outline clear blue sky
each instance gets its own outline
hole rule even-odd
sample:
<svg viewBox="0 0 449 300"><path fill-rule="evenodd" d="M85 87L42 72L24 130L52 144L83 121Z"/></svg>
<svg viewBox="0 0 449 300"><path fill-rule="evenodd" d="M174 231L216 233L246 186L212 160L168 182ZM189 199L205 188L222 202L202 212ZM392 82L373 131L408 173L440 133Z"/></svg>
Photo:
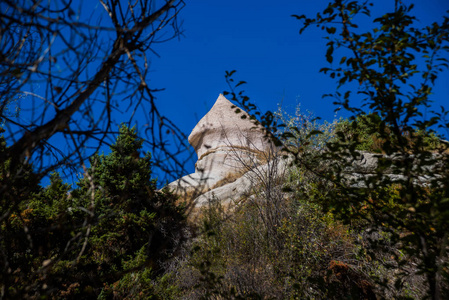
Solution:
<svg viewBox="0 0 449 300"><path fill-rule="evenodd" d="M245 90L252 101L263 111L276 110L278 103L283 103L284 108L292 110L299 101L303 110L311 110L315 115L327 120L333 119L335 107L330 99L321 99L322 94L333 92L335 88L334 81L317 71L326 65L324 32L315 27L310 27L301 37L298 32L300 24L291 14L304 14L312 16L327 7L328 0L300 1L233 0L221 1L190 0L179 16L183 21L184 36L177 40L158 45L156 49L160 57L153 60L151 67L153 72L149 81L153 88L167 88L158 95L158 104L162 112L176 123L188 135L200 118L211 108L219 93L227 88L224 76L226 70L237 70L236 79L248 81ZM404 3L415 3L414 13L419 19L415 26L424 26L435 21L441 21L444 14L449 8L449 0L403 0ZM449 107L449 76L448 72L438 78L434 99L437 104ZM394 7L394 0L375 0L372 15L377 17ZM373 23L362 23L361 30L366 29Z"/></svg>
<svg viewBox="0 0 449 300"><path fill-rule="evenodd" d="M263 110L275 110L278 103L283 102L284 106L293 107L297 103L298 97L303 109L312 110L315 114L324 118L332 118L334 107L329 100L321 99L322 94L334 91L334 82L318 72L320 68L326 66L324 33L316 27L309 28L301 37L298 32L301 24L290 15L299 14L313 15L315 12L322 11L329 1L325 0L303 1L256 1L252 0L238 1L195 1L188 1L180 16L183 21L184 35L179 41L175 40L159 45L155 48L161 57L153 60L150 81L155 87L163 87L167 90L158 94L158 100L164 113L187 131L191 130L196 123L210 108L220 92L227 88L224 77L225 70L237 70L236 78L248 82L245 89L252 100ZM444 12L449 10L449 0L415 0L415 13L423 26L432 22L441 20ZM442 103L448 99L449 93L448 75L439 78L435 92L435 100ZM393 8L394 0L376 0L372 15L384 12L386 8Z"/></svg>

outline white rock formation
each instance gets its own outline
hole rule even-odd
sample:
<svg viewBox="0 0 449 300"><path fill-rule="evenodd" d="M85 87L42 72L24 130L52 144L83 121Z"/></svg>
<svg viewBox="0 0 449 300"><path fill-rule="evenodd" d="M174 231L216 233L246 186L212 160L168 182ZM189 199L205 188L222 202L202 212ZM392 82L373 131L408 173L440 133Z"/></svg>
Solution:
<svg viewBox="0 0 449 300"><path fill-rule="evenodd" d="M169 188L186 200L192 201L195 206L204 206L212 200L219 201L224 204L238 203L242 198L247 198L256 193L263 193L260 187L267 183L272 187L278 184L278 180L285 177L287 166L291 164L293 158L285 159L280 155L262 127L254 124L249 118L248 114L227 100L221 93L211 109L199 122L192 131L188 139L189 143L193 146L198 156L198 160L195 166L195 173L183 177L169 184ZM355 187L366 187L366 179L373 176L378 172L379 158L383 157L395 161L405 159L400 154L387 157L381 154L361 152L358 159L349 161L350 166L344 169L344 177L349 180L349 184ZM391 168L382 169L382 175L394 182L406 179L403 174ZM417 179L417 184L426 184L430 179L440 176L433 174L434 169L422 168L423 176ZM430 159L439 159L434 154Z"/></svg>
<svg viewBox="0 0 449 300"><path fill-rule="evenodd" d="M221 203L226 205L231 204L238 204L242 198L245 199L250 197L256 193L266 193L263 186L268 187L275 188L277 179L285 176L287 167L291 161L289 160L278 159L279 157L265 164L257 166L250 170L234 181L225 185L212 189L202 194L195 198L195 205L200 206L206 205L211 201L218 201Z"/></svg>
<svg viewBox="0 0 449 300"><path fill-rule="evenodd" d="M258 165L266 163L270 154L275 148L263 127L255 124L243 110L232 103L220 94L212 108L199 122L192 131L188 139L189 143L193 146L198 156L198 160L195 166L195 173L186 176L169 184L170 188L178 194L200 195L215 187L234 181L239 178L250 169Z"/></svg>

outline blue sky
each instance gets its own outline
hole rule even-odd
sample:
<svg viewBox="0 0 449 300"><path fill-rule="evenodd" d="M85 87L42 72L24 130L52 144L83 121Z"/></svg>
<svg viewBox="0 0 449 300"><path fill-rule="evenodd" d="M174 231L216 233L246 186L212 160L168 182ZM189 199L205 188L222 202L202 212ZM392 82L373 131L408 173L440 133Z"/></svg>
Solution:
<svg viewBox="0 0 449 300"><path fill-rule="evenodd" d="M302 109L313 111L316 115L328 120L332 118L334 107L331 100L321 98L322 94L333 92L335 88L334 82L325 75L318 72L320 68L326 66L324 33L316 27L310 27L301 37L298 32L301 24L290 15L299 14L313 15L324 9L329 1L325 0L303 1L255 1L251 0L239 1L188 1L180 16L183 21L184 37L159 45L155 48L161 57L153 60L150 81L155 87L163 87L167 90L158 94L158 100L162 111L189 133L198 120L210 109L220 92L227 88L224 77L225 70L237 70L236 79L248 81L245 90L253 102L259 106L262 111L275 110L281 101L286 109L291 109L300 101ZM419 19L418 25L427 25L434 21L441 21L444 12L449 10L449 0L437 0L423 1L415 1L414 12ZM449 96L449 76L446 74L438 79L434 100L443 105ZM394 0L375 0L372 15L377 16L394 6ZM370 22L361 24L368 28Z"/></svg>
<svg viewBox="0 0 449 300"><path fill-rule="evenodd" d="M305 14L311 16L324 9L329 1L325 0L303 1L263 1L247 0L207 1L195 0L188 1L180 16L183 21L184 34L180 39L161 44L155 48L161 57L153 60L151 67L153 72L148 82L155 88L165 88L166 90L158 94L158 104L163 114L170 118L188 135L198 121L212 106L219 94L227 88L224 76L226 70L237 70L236 79L248 82L245 88L246 93L262 112L268 110L275 111L280 102L286 110L292 111L300 101L302 110L310 110L317 116L329 121L333 120L335 107L330 99L322 99L323 94L335 91L335 82L323 74L319 73L319 69L326 66L324 32L315 27L311 27L300 36L298 32L301 24L290 16ZM436 21L441 21L445 11L449 10L449 0L416 0L413 12L419 19L415 25L421 27ZM449 85L449 71L438 78L433 98L436 104L448 107ZM375 0L371 15L377 17L394 7L394 0ZM361 25L360 30L368 29L373 23L364 21ZM412 1L404 0L407 5ZM193 164L187 168L193 170Z"/></svg>

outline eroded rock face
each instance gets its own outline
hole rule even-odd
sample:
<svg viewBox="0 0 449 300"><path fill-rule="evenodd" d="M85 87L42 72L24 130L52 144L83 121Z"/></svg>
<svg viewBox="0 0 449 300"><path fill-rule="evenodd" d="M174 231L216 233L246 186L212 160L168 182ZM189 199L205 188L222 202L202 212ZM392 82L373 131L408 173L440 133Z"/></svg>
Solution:
<svg viewBox="0 0 449 300"><path fill-rule="evenodd" d="M272 150L272 145L270 140L266 136L265 132L261 126L256 126L249 118L248 114L241 109L234 105L221 94L220 94L212 108L198 123L192 131L188 139L190 144L193 146L198 156L198 160L196 164L196 172L226 175L228 173L234 173L240 169L245 169L244 164L259 164L263 158L263 154Z"/></svg>
<svg viewBox="0 0 449 300"><path fill-rule="evenodd" d="M261 183L271 181L275 186L277 178L285 178L286 173L294 158L290 156L280 155L262 127L254 124L249 118L248 114L229 101L221 94L211 109L199 122L192 131L188 139L198 155L198 160L195 166L195 172L173 182L167 186L185 200L192 200L195 206L202 206L212 201L218 201L224 204L238 203L240 199L244 199L261 192L257 190ZM362 188L370 187L375 188L367 185L367 179L374 176L379 172L394 183L406 179L402 173L390 167L379 169L379 159L389 159L393 161L400 161L406 158L399 154L388 157L381 154L376 154L365 152L360 152L357 158L347 162L351 164L342 171L350 186ZM431 178L438 178L439 174L434 174L436 170L426 167L420 170L424 175L415 180L417 184L426 184ZM427 159L438 160L438 156L433 155ZM444 167L437 164L438 169Z"/></svg>
<svg viewBox="0 0 449 300"><path fill-rule="evenodd" d="M247 171L255 166L265 163L275 148L262 126L256 125L242 109L234 105L222 95L220 94L212 108L198 123L192 131L188 139L189 143L193 146L198 156L198 160L195 166L195 172L169 184L170 188L174 189L176 193L203 193L221 184L234 181L239 178Z"/></svg>
<svg viewBox="0 0 449 300"><path fill-rule="evenodd" d="M271 144L266 138L262 126L256 126L249 118L248 114L238 107L234 105L221 94L220 94L212 108L198 123L192 131L188 139L190 144L194 147L199 159L217 149L231 147L238 147L251 150L260 151L270 150Z"/></svg>
<svg viewBox="0 0 449 300"><path fill-rule="evenodd" d="M247 199L261 193L259 186L275 187L277 179L284 178L286 173L294 158L276 153L276 149L261 126L256 126L249 118L248 114L228 101L224 96L220 95L211 109L196 125L189 137L189 142L195 149L198 156L198 160L195 166L195 173L188 175L169 184L169 188L177 194L197 207L205 205L212 201L218 201L224 204L236 204L242 199ZM399 182L407 179L400 169L389 167L379 167L379 159L385 159L399 162L405 159L419 159L411 155L406 156L399 154L388 156L366 152L360 152L357 157L348 161L349 165L342 171L346 184L353 187L364 188L377 188L370 185L368 178L380 175L392 182ZM437 169L441 170L443 166L438 164L432 168L426 166L421 168L422 175L414 180L415 184L425 185L432 179L438 178ZM434 154L420 159L438 161L439 156ZM260 184L265 182L270 184Z"/></svg>

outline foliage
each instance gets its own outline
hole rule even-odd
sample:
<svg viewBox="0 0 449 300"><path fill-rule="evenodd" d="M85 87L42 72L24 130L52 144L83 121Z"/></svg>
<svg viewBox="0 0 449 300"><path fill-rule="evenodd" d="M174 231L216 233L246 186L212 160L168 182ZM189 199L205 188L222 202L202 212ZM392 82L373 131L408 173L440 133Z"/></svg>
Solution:
<svg viewBox="0 0 449 300"><path fill-rule="evenodd" d="M8 148L5 138L0 137L0 168L1 296L7 298L98 298L102 299L197 298L315 298L328 299L423 298L440 299L448 297L449 168L448 145L431 130L436 126L448 130L445 108L426 119L423 112L430 109L432 88L438 76L447 66L449 18L422 29L415 28L412 7L395 0L395 10L373 20L379 26L372 31L360 33L356 21L360 14L370 15L370 3L336 0L314 18L294 15L304 23L301 32L311 25L317 25L328 33L326 60L333 65L320 70L337 80L338 90L331 97L352 114L351 119L330 123L320 123L298 109L292 118L282 112L261 114L242 91L237 91L245 82L234 83L233 71L225 73L232 99L251 114L251 119L267 128L267 135L283 148L282 156L295 159L286 174L278 170L280 155L272 157L269 174L253 184L255 192L229 214L216 201L204 209L198 232L185 248L180 248L184 226L183 208L175 205L175 197L166 190L156 191L156 181L151 179L151 156L141 156L142 142L134 129L123 126L110 154L91 156L89 166L73 189L54 172L49 187L39 187L40 176L51 170L40 160L50 138L58 131L73 140L72 151L66 160L77 157L83 162L84 133L89 137L99 132L92 130L82 131L70 116L82 111L86 124L98 125L89 115L96 106L87 100L102 83L107 96L103 117L114 107L115 81L123 70L130 78L138 78L136 88L128 97L145 96L152 106L153 97L134 59L134 51L145 52L145 29L158 19L165 24L177 16L177 5L170 1L155 15L141 7L149 18L113 19L117 36L111 50L99 63L99 75L85 80L81 94L70 86L72 79L58 83L47 77L48 88L56 102L47 99L55 116L49 123L33 124L32 132L25 128L12 132L14 115L10 113L11 98L7 97L36 75L41 63L35 58L42 57L49 66L57 61L54 56L37 56L42 46L50 43L46 34L39 35L45 40L24 39L22 66L6 64L8 71L0 74L1 85L8 87L1 95L0 117L14 143ZM347 171L364 158L364 151L378 153L375 173L352 177ZM71 24L43 18L28 6L29 25L45 30ZM108 118L100 127L101 142L111 132ZM15 35L10 31L6 49L17 49ZM82 55L73 76L78 79L85 59ZM25 37L28 27L10 26ZM6 13L18 13L21 9L8 2L11 10ZM42 163L36 175L30 162ZM353 105L354 91L363 105ZM121 4L111 2L104 5L107 10ZM132 26L130 30L121 30L124 24ZM159 117L156 109L152 117Z"/></svg>
<svg viewBox="0 0 449 300"><path fill-rule="evenodd" d="M268 220L270 212L269 200L260 194L248 200L234 211L229 213L224 210L220 203L212 201L203 211L202 224L198 238L193 242L191 255L178 266L175 282L182 291L184 299L196 299L211 297L223 297L229 299L308 299L312 298L339 299L352 293L354 298L372 299L373 285L360 266L368 262L359 256L358 265L354 264L356 253L355 237L329 213L324 214L319 206L296 195L282 200L283 213L279 215L280 219L274 221L280 225L272 228ZM345 271L337 270L340 266Z"/></svg>
<svg viewBox="0 0 449 300"><path fill-rule="evenodd" d="M179 153L186 150L186 136L169 120L160 114L154 101L157 90L148 84L149 66L155 52L154 44L164 42L179 36L181 32L177 18L185 3L181 0L159 1L122 1L102 0L95 2L84 2L82 10L79 2L62 0L52 1L5 0L1 2L0 19L0 124L5 129L4 136L7 146L0 154L0 163L11 166L5 174L12 181L21 177L20 169L24 162L33 165L34 171L39 177L47 176L56 169L75 177L89 157L110 143L117 134L118 119L129 124L135 123L136 118L146 119L145 126L146 142L154 154L153 161L173 159L162 167L168 172L182 172L184 164L175 160L171 152L165 145L165 132L169 131L179 148L172 151ZM8 193L9 184L0 186L0 194ZM17 201L21 198L11 197L9 201Z"/></svg>
<svg viewBox="0 0 449 300"><path fill-rule="evenodd" d="M349 142L343 133L339 134L339 139L328 144L329 151L321 158L329 162L338 161L325 176L335 187L323 201L325 207L333 211L345 222L350 223L357 219L365 220L370 231L388 233L389 240L406 256L396 256L396 261L401 267L405 263L405 259L414 258L418 259L416 274L425 274L427 286L427 296L433 299L441 299L444 295L447 284L448 205L448 156L435 154L447 151L447 143L440 143L437 151L432 151L435 138L427 132L436 124L443 130L449 129L445 119L448 111L432 112L431 118L424 118L423 111L430 108L432 88L440 72L447 68L447 59L449 28L449 18L421 29L414 27L415 18L411 13L412 7L395 0L395 10L373 20L378 26L372 31L360 33L356 21L360 14L370 15L370 3L354 1L332 1L325 10L314 18L294 15L297 19L305 21L300 33L314 23L328 33L326 59L333 66L320 69L337 80L339 90L330 96L335 98L336 102L353 114L351 127L356 132L361 130L381 141L381 152L387 155L380 158L375 175L348 181L344 174L345 168L363 155L358 150L358 138ZM363 106L371 110L372 115L365 115L362 109L353 105L352 90L360 96ZM387 192L394 183L397 196L391 198ZM342 50L340 62L334 63L336 50ZM394 176L383 175L386 169L391 169ZM399 288L402 284L400 277L396 283ZM369 149L373 144L361 145ZM418 84L411 81L421 79Z"/></svg>
<svg viewBox="0 0 449 300"><path fill-rule="evenodd" d="M84 178L80 179L75 189L64 183L56 172L52 175L50 185L35 192L18 207L1 225L3 237L2 250L5 255L2 290L6 298L35 298L46 295L52 298L95 298L100 295L103 299L118 298L148 298L156 293L157 279L165 273L165 263L173 254L181 243L184 220L183 208L174 204L176 198L166 191L156 191L156 180L151 179L150 154L141 157L142 140L137 137L136 130L122 126L118 137L109 154L94 156Z"/></svg>
<svg viewBox="0 0 449 300"><path fill-rule="evenodd" d="M282 129L280 133L283 143L283 145L293 152L298 151L302 153L307 153L316 152L322 150L326 147L326 143L335 139L335 130L343 121L343 119L336 119L332 122L324 121L320 122L319 118L315 117L311 111L306 111L304 114L301 110L300 103L298 103L295 109L294 115L290 115L279 106L275 114L279 124L282 124Z"/></svg>
<svg viewBox="0 0 449 300"><path fill-rule="evenodd" d="M374 153L385 153L384 148L385 142L393 138L393 133L390 127L386 126L385 130L388 135L388 139L382 139L377 129L381 121L380 117L376 114L362 114L357 116L354 120L346 119L340 120L334 129L340 136L340 142L344 142L349 144L354 143L355 145L355 150L362 151L366 151ZM405 149L412 149L418 142L423 150L438 152L437 151L445 148L440 138L433 132L425 130L413 130L411 136L404 133L402 134L406 139L406 144Z"/></svg>
<svg viewBox="0 0 449 300"><path fill-rule="evenodd" d="M0 3L0 120L1 127L0 148L0 242L1 286L0 297L11 298L43 297L49 295L54 298L91 297L98 294L104 283L112 283L133 270L125 266L144 248L152 279L163 273L162 262L175 250L183 220L182 209L174 207L174 196L165 191L156 192L155 181L150 179L150 156L141 159L139 152L143 142L132 132L126 133L124 128L111 156L94 155L90 168L85 167L91 156L110 143L117 134L117 117L129 124L135 123L136 117L146 118L146 141L154 154L153 161L160 159L166 162L163 167L170 175L183 170L184 164L176 161L165 145L165 132L169 131L179 147L175 152L186 151L187 138L174 124L160 114L154 101L157 90L148 84L149 66L154 53L153 45L181 35L177 17L184 4L183 0L155 1L115 1L101 0L96 3L86 1L82 10L79 1L49 1L5 0ZM50 187L42 188L38 183L56 170L73 179L83 170L84 176L73 189L62 182L56 173L52 175ZM123 239L119 234L128 234Z"/></svg>
<svg viewBox="0 0 449 300"><path fill-rule="evenodd" d="M184 255L184 259L176 266L176 274L171 280L182 292L183 298L194 299L213 297L221 297L229 299L243 299L324 298L332 298L337 299L349 293L360 296L372 295L373 286L360 267L364 258L360 258L357 265L352 264L356 255L355 237L347 228L333 218L332 213L323 213L320 205L309 201L310 196L303 193L286 193L284 185L288 185L291 190L299 191L301 186L296 179L297 174L282 175L281 170L270 170L265 177L260 174L254 184L254 194L230 211L226 209L217 201L212 201L202 210L198 237L192 241L191 252ZM345 267L344 276L347 280L340 284L340 279L331 276L336 269L335 264ZM271 169L278 168L278 163L270 164ZM315 194L322 190L316 188Z"/></svg>
<svg viewBox="0 0 449 300"><path fill-rule="evenodd" d="M448 217L448 143L440 139L433 130L437 125L441 132L448 131L447 112L443 106L440 112L431 110L431 92L439 73L448 67L446 56L448 50L449 18L445 17L440 23L436 22L422 29L414 27L415 19L411 13L413 7L396 0L394 11L373 20L378 27L368 32L358 30L357 19L361 14L369 17L371 4L367 1L340 1L336 0L314 18L294 15L298 20L305 21L300 33L311 25L316 25L328 33L326 59L332 66L320 69L338 82L337 93L324 95L336 99L335 103L352 113L351 119L339 123L334 132L336 138L328 140L325 150L314 156L309 155L306 142L305 147L291 147L291 141L305 129L300 126L288 127L261 119L261 125L288 128L277 137L276 142L285 144L284 151L294 156L296 165L293 171L308 180L300 179L307 187L304 192L326 212L330 212L345 223L368 233L360 241L367 245L366 252L373 260L387 270L391 269L394 274L394 286L398 292L409 286L414 286L414 291L395 295L423 297L423 293L433 299L447 298L448 276L447 271ZM364 160L363 151L378 152L376 170L369 175L348 176L348 171L354 169L354 164ZM246 82L241 81L230 88L234 101L250 102L248 97L234 89ZM375 276L377 283L382 286L393 286L391 282ZM229 79L235 71L226 73L226 79L229 85L235 81ZM324 134L313 130L307 137ZM355 97L356 103L362 101L362 108L354 104ZM414 285L416 277L421 283ZM365 108L372 112L366 115Z"/></svg>

